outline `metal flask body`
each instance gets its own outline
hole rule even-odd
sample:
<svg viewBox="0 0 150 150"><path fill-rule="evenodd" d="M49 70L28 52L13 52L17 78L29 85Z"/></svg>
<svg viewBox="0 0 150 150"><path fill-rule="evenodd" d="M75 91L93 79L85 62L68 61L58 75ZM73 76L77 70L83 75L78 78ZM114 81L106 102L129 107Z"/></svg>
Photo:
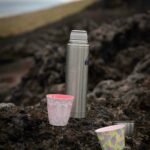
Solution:
<svg viewBox="0 0 150 150"><path fill-rule="evenodd" d="M85 118L86 112L86 99L87 89L88 71L88 59L89 49L87 32L82 30L73 30L71 33L67 51L67 61L66 80L66 84L67 94L70 94L74 96L75 97L72 108L71 117L76 118Z"/></svg>

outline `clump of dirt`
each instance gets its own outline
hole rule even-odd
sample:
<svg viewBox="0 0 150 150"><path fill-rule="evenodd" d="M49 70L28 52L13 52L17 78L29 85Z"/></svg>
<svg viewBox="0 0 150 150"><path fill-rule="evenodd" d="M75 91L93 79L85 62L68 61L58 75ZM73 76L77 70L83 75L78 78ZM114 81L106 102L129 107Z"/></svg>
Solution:
<svg viewBox="0 0 150 150"><path fill-rule="evenodd" d="M5 102L0 104L0 116L1 120L0 125L0 149L40 149L45 150L49 149L56 150L63 149L74 150L78 149L85 150L96 150L100 148L98 141L94 132L95 129L112 124L113 121L120 120L135 120L135 131L132 138L126 136L126 149L131 150L150 150L150 118L149 120L150 112L150 50L150 13L145 13L143 14L135 15L123 20L116 20L110 24L106 23L99 25L95 22L91 20L77 22L75 26L79 26L85 29L88 29L89 35L90 50L89 63L89 79L87 99L87 117L84 119L70 119L69 124L65 127L54 127L49 125L47 117L46 102L45 95L48 93L52 93L65 92L65 72L66 44L68 40L71 27L69 26L65 26L61 29L50 30L48 27L32 32L35 34L26 34L21 37L16 37L15 40L9 39L9 46L3 41L3 51L9 51L11 46L13 50L11 53L17 57L19 57L19 52L21 51L22 58L31 56L34 61L34 65L26 76L24 76L20 84L11 90L1 102ZM11 104L4 104L9 101ZM19 42L15 42L18 38Z"/></svg>

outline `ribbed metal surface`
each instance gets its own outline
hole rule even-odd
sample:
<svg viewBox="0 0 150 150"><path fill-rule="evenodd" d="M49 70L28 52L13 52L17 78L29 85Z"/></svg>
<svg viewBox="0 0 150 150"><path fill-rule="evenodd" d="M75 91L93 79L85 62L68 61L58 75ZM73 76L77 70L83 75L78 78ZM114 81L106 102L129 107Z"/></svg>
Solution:
<svg viewBox="0 0 150 150"><path fill-rule="evenodd" d="M124 124L125 126L125 135L129 137L133 136L134 128L134 121L114 121L114 124Z"/></svg>
<svg viewBox="0 0 150 150"><path fill-rule="evenodd" d="M89 47L87 43L87 35L86 31L73 30L71 34L70 41L69 45L68 43L67 58L67 65L66 76L67 90L67 94L69 94L75 96L71 116L75 118L84 118L86 113L86 101L87 85L88 71L88 67L86 63L85 63L87 60L88 59Z"/></svg>

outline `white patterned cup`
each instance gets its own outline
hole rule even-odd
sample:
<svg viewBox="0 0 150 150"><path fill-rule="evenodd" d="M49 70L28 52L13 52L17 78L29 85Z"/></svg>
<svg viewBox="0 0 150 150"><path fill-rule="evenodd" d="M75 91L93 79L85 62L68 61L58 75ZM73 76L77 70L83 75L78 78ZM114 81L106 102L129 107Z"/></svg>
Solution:
<svg viewBox="0 0 150 150"><path fill-rule="evenodd" d="M122 125L117 125L109 126L101 128L100 128L96 130L95 131L99 140L102 150L123 150L125 147L125 134L124 136L125 130L125 125L124 125L120 124Z"/></svg>
<svg viewBox="0 0 150 150"><path fill-rule="evenodd" d="M63 126L67 125L68 121L69 120L71 111L74 98L75 97L71 95L57 94L49 94L45 96L47 97L47 102L48 116L49 122L51 125L58 126Z"/></svg>

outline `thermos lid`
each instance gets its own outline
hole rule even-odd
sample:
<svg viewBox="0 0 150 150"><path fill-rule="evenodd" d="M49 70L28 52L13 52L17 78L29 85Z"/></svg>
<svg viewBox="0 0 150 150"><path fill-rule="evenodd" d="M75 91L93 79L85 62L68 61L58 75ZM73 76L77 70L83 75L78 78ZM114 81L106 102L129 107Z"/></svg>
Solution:
<svg viewBox="0 0 150 150"><path fill-rule="evenodd" d="M70 42L73 43L87 43L88 42L88 38L87 33L85 30L72 30L72 31L70 35Z"/></svg>

